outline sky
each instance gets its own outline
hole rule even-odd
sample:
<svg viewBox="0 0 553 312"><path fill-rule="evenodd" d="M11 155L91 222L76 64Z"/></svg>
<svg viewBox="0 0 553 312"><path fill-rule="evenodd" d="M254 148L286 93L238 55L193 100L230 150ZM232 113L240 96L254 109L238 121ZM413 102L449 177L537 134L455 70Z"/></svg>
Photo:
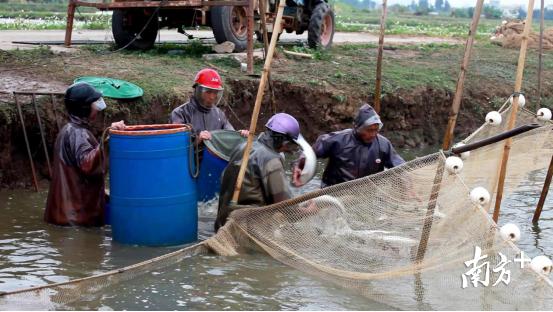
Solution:
<svg viewBox="0 0 553 312"><path fill-rule="evenodd" d="M449 0L450 4L455 7L462 7L473 6L476 4L476 0ZM517 7L523 4L526 8L528 2L525 0L500 0L502 6L515 6ZM398 3L403 4L410 4L412 0L388 0L389 5ZM537 10L540 6L540 0L535 0L535 7ZM545 0L545 5L553 5L553 0ZM434 3L434 0L429 0L429 3ZM490 2L489 0L485 0L485 4Z"/></svg>

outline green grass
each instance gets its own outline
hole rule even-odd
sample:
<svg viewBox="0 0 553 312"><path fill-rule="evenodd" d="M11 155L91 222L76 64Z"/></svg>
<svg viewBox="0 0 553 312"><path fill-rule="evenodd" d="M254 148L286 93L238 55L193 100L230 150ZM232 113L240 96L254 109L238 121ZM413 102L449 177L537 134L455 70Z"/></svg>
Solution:
<svg viewBox="0 0 553 312"><path fill-rule="evenodd" d="M125 51L114 53L114 47L106 45L87 45L76 55L68 56L72 65L63 71L40 64L63 65L62 57L51 53L48 48L0 53L0 62L6 64L26 64L37 70L44 70L50 74L61 76L57 80L69 82L79 75L94 75L111 76L132 81L142 86L148 94L172 93L176 91L182 94L190 88L184 82L193 78L194 73L201 68L213 65L221 69L226 79L238 77L250 79L241 72L239 63L231 58L214 60L207 64L200 56L210 51L209 47L197 42L187 45L162 44L147 52ZM359 96L373 91L377 49L374 44L348 45L337 45L328 51L316 51L300 47L292 47L294 51L313 54L315 58L309 59L280 56L282 60L272 67L271 76L275 79L315 88L329 88L343 102L352 95ZM438 44L391 46L384 51L383 74L383 94L394 93L401 89L408 90L428 88L453 92L456 82L464 49L463 45ZM518 54L518 49L506 49L481 41L476 46L467 74L466 89L478 94L497 94L497 99L490 97L488 101L494 107L513 90ZM523 90L530 96L536 91L537 50L529 49L527 56ZM553 56L548 50L544 57L544 90L548 99L553 96ZM258 74L261 70L261 61L254 66Z"/></svg>
<svg viewBox="0 0 553 312"><path fill-rule="evenodd" d="M0 10L0 18L7 18L11 20L0 23L0 30L48 30L65 29L66 25L66 13L56 12L32 11L12 11ZM111 14L98 11L98 13L86 13L78 12L75 16L74 29L94 29L98 30L109 29L111 28Z"/></svg>
<svg viewBox="0 0 553 312"><path fill-rule="evenodd" d="M411 13L392 13L387 14L386 27L386 34L401 35L419 35L441 37L466 37L472 20L468 18L458 18L445 15L433 16L416 16ZM380 26L380 11L371 11L355 9L348 5L340 2L335 2L334 7L336 18L336 29L339 31L356 31L379 32ZM486 37L495 32L495 27L499 25L502 20L498 19L493 19L481 18L479 24L477 32L477 37ZM536 19L532 25L537 32L539 25ZM553 21L545 21L547 27L553 27Z"/></svg>

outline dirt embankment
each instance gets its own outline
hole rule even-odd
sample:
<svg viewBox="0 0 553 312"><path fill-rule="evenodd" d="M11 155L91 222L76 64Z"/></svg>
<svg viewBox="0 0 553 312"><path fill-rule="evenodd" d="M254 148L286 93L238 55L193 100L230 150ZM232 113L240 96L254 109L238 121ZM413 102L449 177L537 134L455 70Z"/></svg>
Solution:
<svg viewBox="0 0 553 312"><path fill-rule="evenodd" d="M452 95L447 91L428 88L422 88L414 90L402 90L385 96L382 101L384 126L383 134L389 137L397 148L426 146L439 144L446 122ZM301 123L302 131L307 138L312 141L321 133L347 128L351 126L356 110L362 102L368 100L362 95L354 95L344 98L336 95L333 91L318 87L314 88L296 85L289 82L275 81L274 86L277 95L275 105L271 104L270 97L266 96L261 113L258 130L274 111L285 111L297 117ZM0 106L0 117L0 187L31 187L32 178L22 129L13 99L4 96L1 100L7 104ZM124 119L130 124L166 123L171 110L186 101L186 97L168 97L160 95L155 97L148 103L140 101L111 103L101 118L94 123L94 130L99 137L102 130L113 121ZM257 89L257 82L252 80L227 79L227 94L222 106L236 128L247 128ZM23 104L23 113L32 152L40 179L48 179L48 172L42 146L38 124L30 97L20 97L19 101ZM58 129L58 124L62 127L66 119L61 96L57 98L54 106L50 101L50 97L38 97L38 104L45 131L47 146L51 154ZM458 132L466 134L480 123L482 113L472 108L488 104L472 100L465 103L464 114L460 116ZM476 98L486 98L480 95Z"/></svg>

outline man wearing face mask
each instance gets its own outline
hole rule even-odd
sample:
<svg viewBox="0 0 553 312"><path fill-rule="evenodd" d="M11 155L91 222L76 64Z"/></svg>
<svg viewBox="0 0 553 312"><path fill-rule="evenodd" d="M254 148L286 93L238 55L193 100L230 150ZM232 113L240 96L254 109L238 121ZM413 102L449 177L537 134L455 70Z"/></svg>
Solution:
<svg viewBox="0 0 553 312"><path fill-rule="evenodd" d="M254 141L250 153L247 167L239 197L238 202L233 205L231 202L246 143L236 148L230 156L229 164L224 171L222 176L221 189L217 218L215 224L216 231L226 223L228 217L233 210L242 208L262 206L280 202L291 198L291 192L285 174L283 159L280 153L286 152L290 153L294 151L300 146L304 149L304 153L314 153L301 135L298 121L290 115L284 113L280 113L271 117L265 126L266 130ZM301 186L296 182L294 186ZM312 177L313 173L307 180Z"/></svg>
<svg viewBox="0 0 553 312"><path fill-rule="evenodd" d="M103 169L101 165L102 152L99 143L90 131L90 122L96 119L98 113L107 107L102 97L102 94L87 83L81 82L71 86L66 90L64 100L69 117L69 121L61 130L56 139L54 150L54 157L52 179L49 190L44 217L46 222L58 225L99 226L104 225L104 214L105 198ZM122 129L126 126L122 120L111 125L115 129Z"/></svg>
<svg viewBox="0 0 553 312"><path fill-rule="evenodd" d="M322 187L325 187L356 179L380 172L387 168L389 169L400 165L405 162L400 155L397 154L390 141L379 133L383 125L379 116L370 105L364 104L360 108L354 122L354 128L330 133L319 136L316 142L313 146L315 153L318 158L328 158L328 164L324 171L322 179ZM301 159L294 171L294 180L299 175L303 166Z"/></svg>
<svg viewBox="0 0 553 312"><path fill-rule="evenodd" d="M221 78L215 70L211 69L203 69L196 74L194 85L194 94L188 102L174 109L171 114L170 119L170 123L185 124L191 124L196 136L196 143L201 143L202 141L211 139L211 135L210 131L223 129L230 130L234 130L234 128L230 123L222 110L220 110L217 106L221 99L224 91ZM248 135L248 130L240 130L240 134L246 138Z"/></svg>

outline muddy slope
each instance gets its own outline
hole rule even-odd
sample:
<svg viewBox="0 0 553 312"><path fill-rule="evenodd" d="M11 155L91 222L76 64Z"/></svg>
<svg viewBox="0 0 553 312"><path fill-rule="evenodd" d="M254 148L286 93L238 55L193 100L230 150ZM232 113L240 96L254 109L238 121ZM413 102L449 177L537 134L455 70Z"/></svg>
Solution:
<svg viewBox="0 0 553 312"><path fill-rule="evenodd" d="M388 94L383 98L382 105L383 109L382 116L385 125L383 133L399 148L435 145L439 143L446 123L452 95L447 91L428 88L413 90L400 90L392 95ZM273 112L286 112L298 117L304 134L309 140L315 140L319 134L350 127L356 110L362 102L367 100L368 95L337 96L335 91L320 87L308 88L287 82L275 81L274 86L277 97L273 106L269 96L265 97L259 123L263 125ZM13 99L9 97L3 97L0 106L0 186L5 187L30 187L32 182L32 177L22 128ZM113 121L124 119L130 124L166 123L171 109L186 101L187 97L168 97L161 95L153 97L148 103L143 101L123 102L112 102L101 118L94 123L94 130L99 137L102 130ZM237 80L227 79L228 91L221 107L227 114L236 128L247 128L257 89L257 80ZM37 167L39 179L49 179L38 123L29 97L21 97L23 112L32 153ZM57 97L54 106L50 101L50 97L42 96L37 101L45 130L45 137L50 154L58 131L58 125L63 126L66 120L61 96ZM467 102L464 108L464 114L460 116L458 131L465 134L479 124L484 110L476 110L470 105L487 106L487 103L479 103L475 101Z"/></svg>

